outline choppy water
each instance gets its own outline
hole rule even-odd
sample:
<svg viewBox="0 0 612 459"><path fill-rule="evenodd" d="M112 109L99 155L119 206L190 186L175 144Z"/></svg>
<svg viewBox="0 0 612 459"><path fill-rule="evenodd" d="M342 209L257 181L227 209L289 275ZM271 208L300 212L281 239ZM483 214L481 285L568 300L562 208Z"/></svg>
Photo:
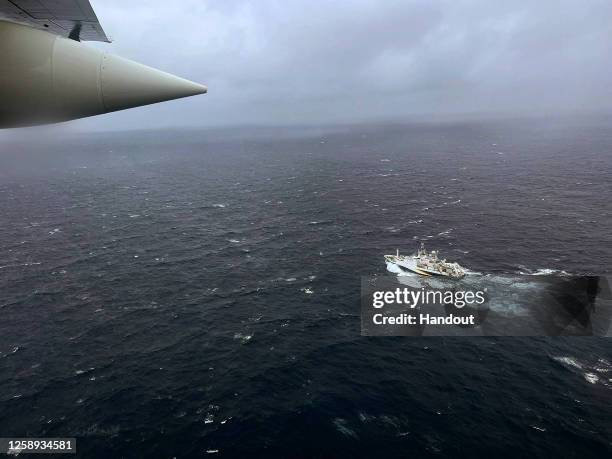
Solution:
<svg viewBox="0 0 612 459"><path fill-rule="evenodd" d="M607 119L576 123L510 122L276 130L139 132L67 136L50 142L3 141L0 148L0 436L76 436L81 457L179 457L209 455L216 457L442 456L494 454L504 457L528 455L599 457L612 452L612 348L605 338L361 338L359 318L360 276L387 273L382 255L398 248L412 249L419 238L478 273L563 272L609 275L612 252L612 136Z"/></svg>

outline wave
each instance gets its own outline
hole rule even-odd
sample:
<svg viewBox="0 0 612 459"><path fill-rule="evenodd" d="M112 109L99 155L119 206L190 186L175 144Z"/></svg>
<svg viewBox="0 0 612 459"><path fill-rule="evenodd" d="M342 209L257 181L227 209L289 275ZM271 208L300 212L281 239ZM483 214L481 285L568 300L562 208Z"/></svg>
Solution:
<svg viewBox="0 0 612 459"><path fill-rule="evenodd" d="M589 384L602 386L612 390L612 364L604 358L599 358L594 362L585 359L581 360L573 356L552 356L552 360L562 365L563 367L580 376Z"/></svg>
<svg viewBox="0 0 612 459"><path fill-rule="evenodd" d="M539 276L551 275L558 274L566 276L570 276L572 275L563 270L559 270L550 268L541 268L534 270L528 268L522 267L523 271L518 271L518 274L524 275Z"/></svg>

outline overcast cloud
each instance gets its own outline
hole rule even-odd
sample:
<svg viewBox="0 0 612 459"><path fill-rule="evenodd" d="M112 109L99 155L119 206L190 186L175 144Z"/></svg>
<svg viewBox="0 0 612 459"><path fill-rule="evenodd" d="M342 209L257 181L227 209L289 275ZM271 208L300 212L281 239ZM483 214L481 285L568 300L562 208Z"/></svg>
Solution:
<svg viewBox="0 0 612 459"><path fill-rule="evenodd" d="M488 0L416 1L336 0L330 1L252 0L179 0L95 0L91 1L106 32L114 39L112 44L88 44L207 85L208 95L140 108L78 121L76 126L86 129L112 129L186 125L271 124L296 124L400 119L408 117L486 112L523 113L612 109L612 3L608 0L570 1L492 1Z"/></svg>

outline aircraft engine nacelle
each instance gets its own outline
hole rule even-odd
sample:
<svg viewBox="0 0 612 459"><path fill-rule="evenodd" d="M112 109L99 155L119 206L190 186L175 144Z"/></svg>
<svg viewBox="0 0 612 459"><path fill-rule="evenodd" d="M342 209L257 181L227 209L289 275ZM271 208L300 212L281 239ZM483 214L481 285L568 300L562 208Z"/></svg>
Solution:
<svg viewBox="0 0 612 459"><path fill-rule="evenodd" d="M144 65L88 47L75 40L65 38L13 22L0 21L0 128L49 123L91 116L198 94L206 93L206 87Z"/></svg>

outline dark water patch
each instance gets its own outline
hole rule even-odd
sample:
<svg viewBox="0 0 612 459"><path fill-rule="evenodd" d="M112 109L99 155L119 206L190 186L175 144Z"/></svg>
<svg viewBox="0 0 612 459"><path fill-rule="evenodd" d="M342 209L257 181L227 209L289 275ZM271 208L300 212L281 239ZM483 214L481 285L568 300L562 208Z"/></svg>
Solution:
<svg viewBox="0 0 612 459"><path fill-rule="evenodd" d="M382 254L412 250L420 239L482 275L560 270L581 275L610 273L612 215L609 210L612 139L606 124L560 126L523 123L386 126L235 136L228 132L126 133L73 138L40 148L2 149L0 156L0 393L0 430L4 436L77 436L81 457L146 456L292 457L453 456L464 454L531 455L601 457L610 453L610 346L602 339L487 338L368 338L359 336L360 276L387 273Z"/></svg>

